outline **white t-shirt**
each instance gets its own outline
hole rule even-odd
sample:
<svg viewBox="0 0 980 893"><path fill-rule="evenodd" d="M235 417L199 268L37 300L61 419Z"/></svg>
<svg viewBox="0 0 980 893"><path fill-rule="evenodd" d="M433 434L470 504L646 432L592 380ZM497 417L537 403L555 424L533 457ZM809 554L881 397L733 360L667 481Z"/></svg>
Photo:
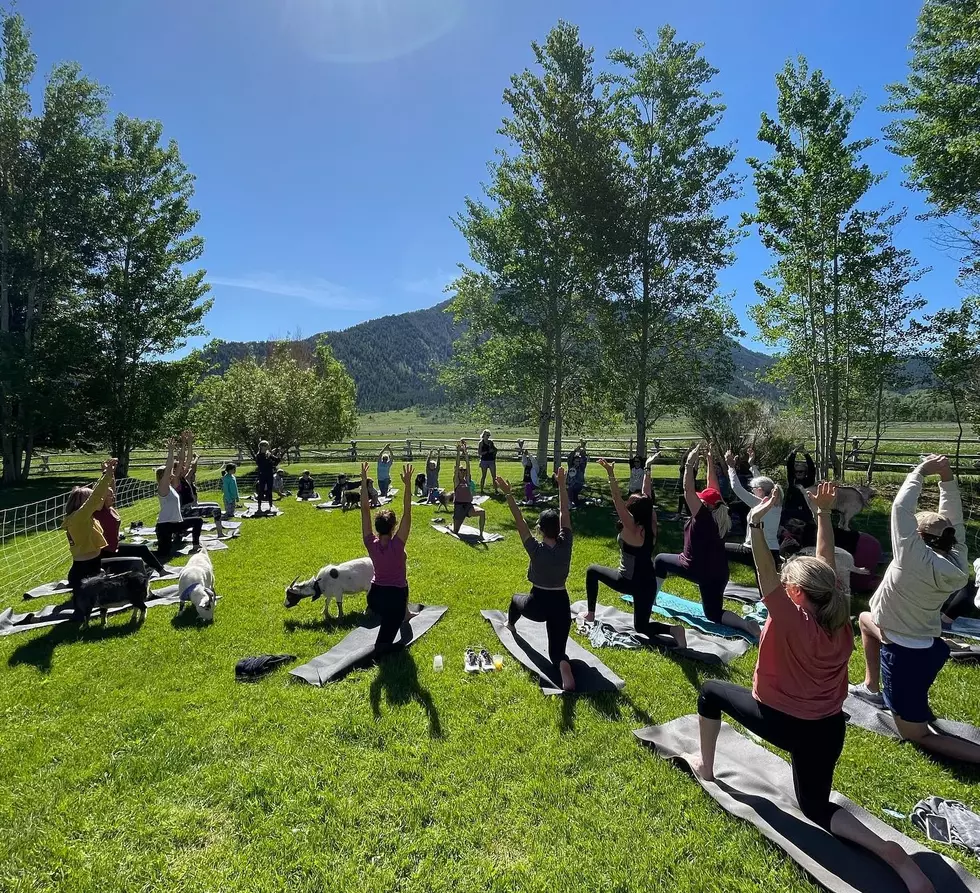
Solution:
<svg viewBox="0 0 980 893"><path fill-rule="evenodd" d="M160 506L157 523L179 523L183 521L180 503L179 496L171 485L168 496L162 496L158 495Z"/></svg>

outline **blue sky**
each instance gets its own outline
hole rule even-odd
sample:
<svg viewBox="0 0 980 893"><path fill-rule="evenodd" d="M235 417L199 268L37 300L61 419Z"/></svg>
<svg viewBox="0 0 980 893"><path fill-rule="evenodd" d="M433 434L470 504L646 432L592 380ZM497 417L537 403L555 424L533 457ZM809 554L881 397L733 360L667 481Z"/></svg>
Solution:
<svg viewBox="0 0 980 893"><path fill-rule="evenodd" d="M186 0L155 3L125 0L19 0L32 32L41 72L60 60L74 60L111 90L113 111L161 120L197 179L197 200L214 305L206 321L213 336L231 341L344 328L367 318L433 305L467 250L451 221L466 194L477 194L496 145L508 75L532 64L530 41L543 38L560 17L576 23L599 61L614 46L633 46L636 26L653 35L661 24L670 22L684 39L703 43L728 109L720 137L738 142L740 171L745 157L762 151L756 139L760 112L775 110L775 74L789 57L804 54L845 94L860 89L867 97L854 134L880 136L885 84L903 77L920 0L828 0L807 4L770 0L614 0ZM865 156L874 169L889 172L874 200L908 206L911 212L897 239L934 270L919 285L933 307L957 301L956 262L932 244L933 226L912 219L925 209L921 197L903 188L900 161L880 143ZM745 306L754 300L753 282L771 262L754 234L739 245L737 264L722 276L743 326L751 332ZM751 183L741 206L751 208Z"/></svg>

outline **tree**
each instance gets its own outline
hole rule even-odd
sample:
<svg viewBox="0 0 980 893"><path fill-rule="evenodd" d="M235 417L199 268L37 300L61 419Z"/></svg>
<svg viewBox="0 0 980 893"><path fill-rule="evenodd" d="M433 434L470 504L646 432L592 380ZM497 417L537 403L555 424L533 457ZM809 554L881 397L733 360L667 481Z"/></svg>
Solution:
<svg viewBox="0 0 980 893"><path fill-rule="evenodd" d="M656 47L651 45L643 31L636 31L642 52L615 50L608 57L618 70L604 77L623 157L619 172L625 203L617 301L607 318L603 337L612 360L609 366L614 392L624 400L623 409L635 418L637 451L645 454L648 426L660 417L692 403L704 390L724 384L731 373L723 341L724 333L739 331L723 300L716 297L718 270L732 263L737 234L717 208L740 194L739 177L728 170L735 156L735 147L711 142L725 107L708 85L718 72L700 54L703 45L678 41L673 27L660 28Z"/></svg>
<svg viewBox="0 0 980 893"><path fill-rule="evenodd" d="M841 469L838 446L850 412L849 402L854 392L855 356L866 337L867 310L877 304L874 266L867 263L867 253L896 218L887 216L887 209L868 211L858 207L869 191L882 178L861 161L861 153L875 141L868 139L849 141L850 130L861 100L840 96L819 70L811 73L803 58L795 65L789 62L778 76L777 120L764 113L758 137L774 151L768 161L750 158L758 197L756 213L744 216L745 223L756 223L763 243L778 258L768 274L778 285L755 283L761 302L750 310L764 341L784 349L772 372L810 412L816 458L822 475L838 474Z"/></svg>
<svg viewBox="0 0 980 893"><path fill-rule="evenodd" d="M91 314L90 324L98 339L99 351L96 403L100 408L94 429L96 439L109 444L112 455L119 458L118 475L126 476L131 448L162 436L166 410L189 395L196 372L193 364L160 362L185 346L188 337L204 334L202 320L212 302L200 300L209 291L202 268L188 273L186 268L201 257L205 241L191 233L201 216L190 207L194 180L182 162L176 142L161 146L162 124L119 115L115 120L112 138L103 151L100 173L104 191L97 254L86 282Z"/></svg>
<svg viewBox="0 0 980 893"><path fill-rule="evenodd" d="M79 330L80 288L92 247L98 198L98 155L102 140L105 105L102 90L74 65L56 65L46 83L40 115L33 114L29 90L37 66L23 18L0 10L0 79L0 374L0 449L5 483L28 476L33 450L43 442L60 443L76 438L87 415L79 395L90 379L92 342Z"/></svg>
<svg viewBox="0 0 980 893"><path fill-rule="evenodd" d="M893 152L910 160L906 168L911 186L924 191L937 216L962 215L965 222L958 224L949 221L948 237L963 250L963 272L968 276L980 275L980 77L980 7L975 0L925 0L911 47L910 71L906 82L889 86L892 100L885 110L906 115L885 127Z"/></svg>
<svg viewBox="0 0 980 893"><path fill-rule="evenodd" d="M554 454L558 462L565 419L595 411L607 389L595 374L600 355L593 328L606 292L604 282L613 254L606 241L619 231L616 221L622 204L615 192L616 151L607 116L592 74L593 54L581 44L577 28L561 21L542 44L531 44L540 73L528 71L513 76L503 98L510 112L500 131L517 151L490 164L491 181L485 188L488 203L469 199L456 223L469 244L471 259L480 270L465 269L451 288L456 295L450 306L457 320L466 322L469 333L458 343L443 381L458 394L461 382L472 388L470 399L502 402L539 422L538 458L542 468L546 467L549 434L554 421Z"/></svg>
<svg viewBox="0 0 980 893"><path fill-rule="evenodd" d="M357 429L356 390L353 381L325 343L320 342L311 365L302 365L291 357L288 348L277 347L262 365L252 357L234 361L224 375L204 377L197 390L197 404L192 411L193 427L207 440L247 450L255 458L260 440L268 440L273 448L290 449L304 444L332 442L348 438Z"/></svg>

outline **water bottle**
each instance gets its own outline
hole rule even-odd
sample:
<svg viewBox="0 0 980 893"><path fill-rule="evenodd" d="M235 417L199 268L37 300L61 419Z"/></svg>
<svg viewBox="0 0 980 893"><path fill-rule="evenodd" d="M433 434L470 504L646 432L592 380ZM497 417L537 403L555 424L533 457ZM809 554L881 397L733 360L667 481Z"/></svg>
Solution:
<svg viewBox="0 0 980 893"><path fill-rule="evenodd" d="M443 656L440 654L435 654L433 661L433 669L438 672L443 670Z"/></svg>

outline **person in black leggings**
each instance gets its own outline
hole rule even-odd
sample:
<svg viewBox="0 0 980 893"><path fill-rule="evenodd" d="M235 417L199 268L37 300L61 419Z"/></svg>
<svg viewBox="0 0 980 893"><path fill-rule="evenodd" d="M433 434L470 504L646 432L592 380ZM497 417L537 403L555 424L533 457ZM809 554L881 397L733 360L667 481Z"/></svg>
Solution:
<svg viewBox="0 0 980 893"><path fill-rule="evenodd" d="M598 463L606 470L614 503L619 519L620 567L615 569L599 565L591 565L586 572L587 613L583 616L589 621L594 620L600 582L617 592L632 595L634 606L634 627L638 633L649 636L668 634L673 637L678 647L686 648L686 632L681 625L670 626L650 619L656 593L656 583L653 571L652 556L656 538L656 518L649 473L645 475L642 494L633 494L624 503L613 465L601 458Z"/></svg>
<svg viewBox="0 0 980 893"><path fill-rule="evenodd" d="M817 517L817 557L794 557L778 573L763 531L763 517L780 502L777 491L748 513L753 549L769 615L760 643L753 689L715 680L703 684L698 699L700 754L688 758L694 773L706 781L714 781L715 756L723 712L791 757L795 793L800 809L807 818L830 833L853 842L873 852L895 869L911 892L936 891L900 845L879 838L857 818L831 801L834 771L844 745L846 722L842 709L847 693L847 667L854 645L848 600L837 583L831 513L836 497L836 485L822 482L814 499Z"/></svg>
<svg viewBox="0 0 980 893"><path fill-rule="evenodd" d="M653 563L658 592L668 575L679 576L697 584L700 592L704 613L708 620L743 630L756 637L760 635L760 627L755 623L723 608L724 591L729 579L728 555L725 549L724 537L730 528L730 518L718 486L716 470L709 451L707 458L707 488L699 493L695 488L695 481L700 459L700 447L696 447L688 454L684 478L684 493L692 517L685 523L683 552L679 554L658 554Z"/></svg>
<svg viewBox="0 0 980 893"><path fill-rule="evenodd" d="M529 556L528 579L532 585L530 594L514 595L508 613L508 628L516 633L516 623L522 616L531 621L546 623L549 658L560 674L563 691L574 691L575 681L566 651L569 630L571 625L570 604L566 583L570 567L572 548L572 531L565 469L560 467L556 474L559 496L559 513L549 508L540 514L537 525L542 534L542 541L538 541L532 534L514 497L509 483L499 477L495 479L495 487L505 494L523 545Z"/></svg>

